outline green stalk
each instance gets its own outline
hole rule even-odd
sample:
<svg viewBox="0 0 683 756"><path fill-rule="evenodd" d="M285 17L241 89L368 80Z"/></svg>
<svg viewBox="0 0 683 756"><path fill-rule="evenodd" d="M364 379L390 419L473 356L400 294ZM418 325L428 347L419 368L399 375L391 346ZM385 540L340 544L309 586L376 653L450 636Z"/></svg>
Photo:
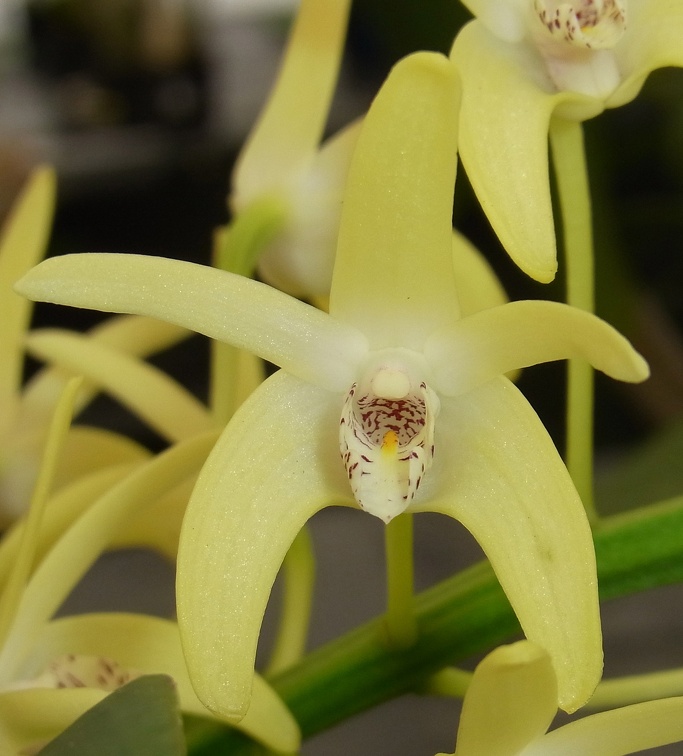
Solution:
<svg viewBox="0 0 683 756"><path fill-rule="evenodd" d="M387 579L387 610L385 618L385 628L390 646L396 649L407 648L415 642L417 635L417 627L414 610L413 528L413 514L403 513L388 523L385 528L385 540Z"/></svg>
<svg viewBox="0 0 683 756"><path fill-rule="evenodd" d="M215 237L213 267L250 278L253 274L260 255L266 246L283 228L287 221L287 211L282 201L272 197L257 200L239 213L228 226L219 229ZM237 393L238 350L227 344L213 340L211 344L210 406L218 425L225 425L236 409L238 404Z"/></svg>
<svg viewBox="0 0 683 756"><path fill-rule="evenodd" d="M564 256L567 274L567 303L590 312L594 312L594 264L590 194L582 127L580 122L552 119L550 126L550 142L558 189L563 228ZM568 368L567 429L567 445L566 456L567 466L591 521L596 522L598 518L594 505L593 482L593 414L594 404L593 369L583 360L571 359Z"/></svg>
<svg viewBox="0 0 683 756"><path fill-rule="evenodd" d="M308 528L304 527L296 537L285 557L282 570L284 579L283 606L277 636L265 674L272 676L278 674L299 661L303 656L307 638L312 605L315 576L315 561L311 536Z"/></svg>
<svg viewBox="0 0 683 756"><path fill-rule="evenodd" d="M516 618L488 563L482 562L416 596L415 606L419 634L415 645L401 651L388 648L381 638L379 618L327 644L305 657L300 664L271 679L272 684L290 707L306 738L375 705L420 687L429 676L448 665L457 664L475 654L485 653L520 632ZM606 600L659 586L683 581L683 496L633 513L605 518L595 537L601 599ZM217 729L213 735L191 749L192 756L207 756L212 753L235 756L251 753L252 744L237 732Z"/></svg>

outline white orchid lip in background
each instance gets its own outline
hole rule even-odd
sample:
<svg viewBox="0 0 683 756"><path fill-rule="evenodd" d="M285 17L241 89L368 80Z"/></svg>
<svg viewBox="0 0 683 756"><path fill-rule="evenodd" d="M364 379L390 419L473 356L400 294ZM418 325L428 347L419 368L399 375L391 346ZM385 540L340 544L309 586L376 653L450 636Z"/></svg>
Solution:
<svg viewBox="0 0 683 756"><path fill-rule="evenodd" d="M548 654L536 644L525 640L495 649L477 666L464 700L455 753L449 756L589 756L622 756L677 741L683 737L683 696L645 702L588 716L546 733L557 712L557 680Z"/></svg>
<svg viewBox="0 0 683 756"><path fill-rule="evenodd" d="M407 421L394 434L369 434L374 454L386 455L379 466L370 461L356 491L360 503L386 521L403 510L441 512L461 521L475 536L490 559L528 637L548 649L558 676L561 706L571 711L588 699L602 672L602 651L593 542L583 507L556 449L534 410L503 374L516 368L579 354L615 378L637 382L647 377L647 365L615 330L590 314L553 302L515 302L459 318L453 262L451 216L457 145L454 129L459 98L456 71L444 56L421 52L398 63L365 119L349 175L328 315L263 284L219 270L180 261L132 255L74 255L50 259L30 272L16 288L29 298L109 311L142 313L176 323L257 354L282 367L253 393L230 421L202 470L187 510L179 549L177 593L179 622L193 685L204 705L238 721L248 710L260 624L275 576L296 533L315 512L328 505L357 505L340 455L339 420L351 411L362 428L366 422L354 399L343 409L354 384L371 387L370 404L381 413L379 399L408 403L410 416L424 419L413 431ZM434 461L429 467L431 422L434 426ZM356 443L351 426L341 436ZM414 471L426 470L419 485ZM411 453L422 448L415 465Z"/></svg>
<svg viewBox="0 0 683 756"><path fill-rule="evenodd" d="M464 0L463 4L477 17L458 33L450 54L462 77L463 95L460 117L460 153L466 170L488 219L511 257L527 274L544 283L553 279L557 267L553 218L549 186L547 138L552 118L582 121L634 100L651 71L668 66L683 66L683 2L672 0Z"/></svg>

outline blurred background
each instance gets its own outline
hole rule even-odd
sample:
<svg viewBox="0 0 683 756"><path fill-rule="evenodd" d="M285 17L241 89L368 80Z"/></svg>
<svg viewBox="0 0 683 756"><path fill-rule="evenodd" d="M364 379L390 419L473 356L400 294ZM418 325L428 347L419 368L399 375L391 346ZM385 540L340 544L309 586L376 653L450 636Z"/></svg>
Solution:
<svg viewBox="0 0 683 756"><path fill-rule="evenodd" d="M50 253L97 251L155 254L209 263L213 229L228 220L226 197L232 164L271 87L296 2L288 0L4 0L0 5L0 216L34 165L45 161L55 165L59 179L59 205ZM604 512L617 511L683 492L681 412L683 408L683 343L681 339L683 262L683 72L667 70L654 73L636 102L585 124L596 224L598 312L624 331L651 362L654 376L645 386L625 388L598 378L596 437L600 471L598 502ZM329 134L364 112L392 63L417 48L446 51L467 14L454 0L364 0L354 5L343 71L328 126ZM382 523L354 511L324 510L312 522L319 572L311 645L318 645L381 612L385 604ZM302 750L308 756L367 753L377 756L417 756L453 749L457 703L410 696L387 705L312 739ZM683 665L683 591L673 586L605 605L606 669L610 675ZM70 599L63 612L111 609L173 614L173 568L161 560L138 551L106 555ZM417 519L417 586L425 587L482 557L470 536L454 522L425 514ZM536 297L563 299L563 277L546 287L529 280L513 266L492 234L461 171L456 191L455 222L487 255L513 298ZM564 368L553 364L526 371L519 384L562 449ZM201 396L206 397L208 346L198 336L154 360ZM157 449L161 441L105 396L93 406L85 420L129 433ZM82 328L99 320L99 315L43 306L36 308L36 323ZM658 463L636 451L641 443L659 444ZM265 626L276 617L277 592ZM674 746L659 753L683 753L683 746ZM636 479L623 470L640 470Z"/></svg>

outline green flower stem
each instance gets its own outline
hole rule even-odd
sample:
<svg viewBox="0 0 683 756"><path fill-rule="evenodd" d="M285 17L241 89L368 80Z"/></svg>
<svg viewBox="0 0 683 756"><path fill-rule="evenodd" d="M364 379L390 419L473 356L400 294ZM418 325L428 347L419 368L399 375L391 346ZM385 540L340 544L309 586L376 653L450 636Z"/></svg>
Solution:
<svg viewBox="0 0 683 756"><path fill-rule="evenodd" d="M432 695L457 698L463 698L472 679L473 673L469 671L454 667L447 667L431 676L418 691L424 695Z"/></svg>
<svg viewBox="0 0 683 756"><path fill-rule="evenodd" d="M416 596L415 604L419 634L415 645L401 651L389 648L382 641L379 629L382 618L373 621L337 639L306 656L299 664L270 680L290 707L306 736L319 732L359 712L397 696L420 688L428 677L450 664L456 664L473 655L486 652L520 632L518 623L488 563L482 562ZM601 598L606 600L683 580L683 496L636 512L604 519L595 537ZM218 753L234 756L251 753L249 742L236 732L217 729L191 750L193 756Z"/></svg>
<svg viewBox="0 0 683 756"><path fill-rule="evenodd" d="M266 245L282 231L287 221L287 208L281 200L271 197L258 200L239 213L228 226L217 230L214 246L214 267L250 278L253 274L259 257ZM235 378L237 371L238 350L227 344L213 340L211 346L210 405L214 416L220 425L225 425L237 408L238 387Z"/></svg>
<svg viewBox="0 0 683 756"><path fill-rule="evenodd" d="M590 312L594 312L594 270L591 205L582 126L580 122L553 119L550 126L550 142L558 189L563 226L564 254L567 274L567 303ZM583 360L570 360L568 368L567 429L567 465L591 521L598 521L593 499L593 425L594 379L592 367Z"/></svg>
<svg viewBox="0 0 683 756"><path fill-rule="evenodd" d="M650 673L603 680L599 685L594 695L586 705L592 709L612 709L644 701L683 695L683 668L677 668Z"/></svg>
<svg viewBox="0 0 683 756"><path fill-rule="evenodd" d="M285 584L281 617L277 636L265 674L272 676L281 672L301 660L305 649L310 619L315 578L315 561L312 540L308 528L304 527L296 537L285 558L283 565L283 571Z"/></svg>
<svg viewBox="0 0 683 756"><path fill-rule="evenodd" d="M54 480L56 470L66 437L70 428L76 396L83 382L79 376L68 380L62 391L46 434L46 441L38 474L32 495L16 557L9 572L4 590L0 596L0 647L5 643L20 604L25 588L35 564L39 535L44 513Z"/></svg>
<svg viewBox="0 0 683 756"><path fill-rule="evenodd" d="M402 649L411 646L417 638L417 626L414 607L413 533L413 514L403 513L388 523L385 528L385 538L387 581L387 611L385 617L385 629L389 645L395 649Z"/></svg>

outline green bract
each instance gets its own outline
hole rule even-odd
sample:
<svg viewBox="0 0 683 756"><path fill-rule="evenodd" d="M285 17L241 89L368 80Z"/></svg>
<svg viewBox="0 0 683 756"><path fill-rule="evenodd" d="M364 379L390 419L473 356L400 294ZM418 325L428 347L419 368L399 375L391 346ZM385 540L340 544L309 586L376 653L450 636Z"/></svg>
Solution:
<svg viewBox="0 0 683 756"><path fill-rule="evenodd" d="M123 255L74 255L47 261L27 275L17 288L30 298L113 311L143 313L177 323L258 354L283 368L263 383L239 409L214 448L197 482L183 526L178 563L178 615L190 672L199 698L212 709L237 721L249 708L254 658L261 621L275 575L297 532L314 512L332 504L360 506L387 521L404 510L441 512L462 521L486 551L528 637L547 648L558 676L561 706L574 710L589 697L601 674L602 656L594 555L590 530L581 503L557 451L534 410L503 374L523 366L579 355L617 379L639 381L648 375L645 363L612 327L585 312L551 302L515 302L460 317L453 262L451 218L456 162L455 120L460 96L455 70L444 56L421 52L397 64L366 117L350 167L328 315L262 284L223 271L174 260Z"/></svg>
<svg viewBox="0 0 683 756"><path fill-rule="evenodd" d="M664 66L683 66L683 4L678 0L589 0L561 3L549 0L462 0L478 18L464 27L456 38L450 55L462 77L463 95L459 122L461 158L479 199L495 231L512 258L527 273L543 283L553 279L556 269L555 237L549 186L547 135L553 118L584 121L607 109L633 101L650 72Z"/></svg>

